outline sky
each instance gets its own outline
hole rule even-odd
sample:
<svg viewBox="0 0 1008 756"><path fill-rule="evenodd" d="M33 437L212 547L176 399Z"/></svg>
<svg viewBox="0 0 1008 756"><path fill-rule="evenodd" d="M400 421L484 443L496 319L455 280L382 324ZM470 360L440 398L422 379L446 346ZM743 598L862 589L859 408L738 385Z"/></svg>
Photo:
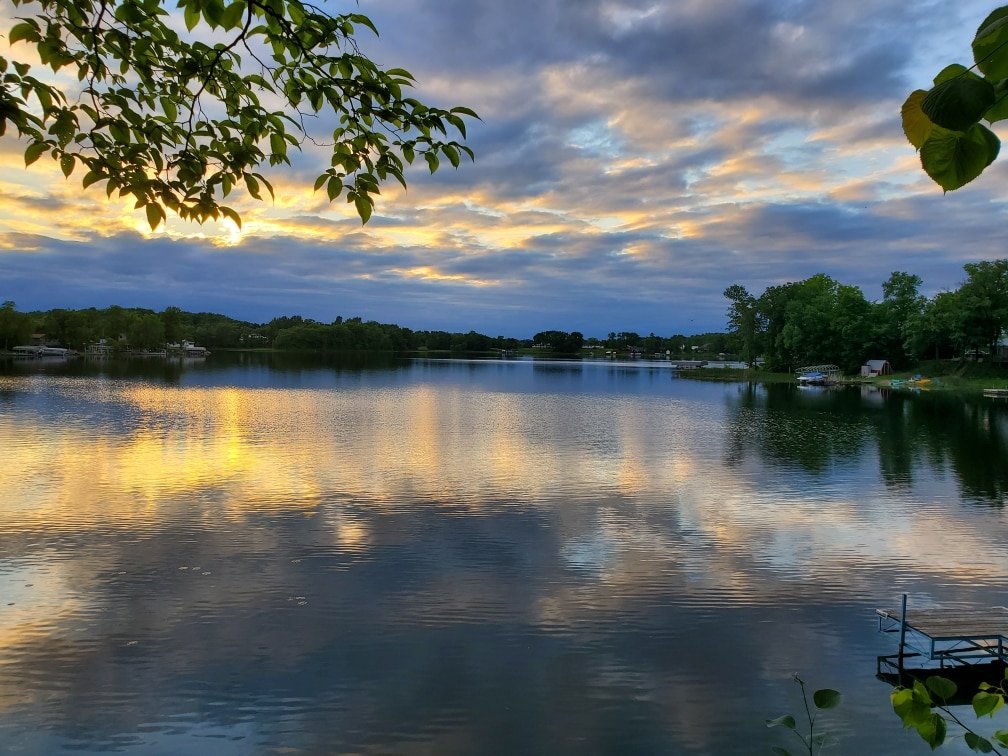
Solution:
<svg viewBox="0 0 1008 756"><path fill-rule="evenodd" d="M926 89L945 64L973 63L969 45L978 26L996 3L890 0L362 0L327 5L331 12L358 11L372 18L381 37L361 32L362 47L381 66L406 68L419 80L415 95L432 105L472 107L482 120L469 123L467 142L477 159L430 175L422 162L407 172L408 189L386 185L370 222L363 228L352 207L311 191L314 178L329 163L326 151L308 147L285 168L264 170L276 189L276 201L229 200L244 218L241 232L229 221L199 225L172 218L155 233L129 201L107 200L100 185L83 191L77 173L67 181L47 157L25 170L22 144L9 134L0 139L0 300L13 300L21 311L119 306L221 313L258 324L286 314L327 322L355 316L419 330L469 331L527 339L541 330L579 331L588 337L623 331L664 336L727 330L725 288L737 282L758 297L766 288L823 273L880 301L882 284L894 270L920 275L926 297L960 286L965 263L1005 258L1006 156L966 188L945 195L925 174L901 130L899 108L912 89ZM14 11L9 0L0 0L0 29L9 29Z"/></svg>

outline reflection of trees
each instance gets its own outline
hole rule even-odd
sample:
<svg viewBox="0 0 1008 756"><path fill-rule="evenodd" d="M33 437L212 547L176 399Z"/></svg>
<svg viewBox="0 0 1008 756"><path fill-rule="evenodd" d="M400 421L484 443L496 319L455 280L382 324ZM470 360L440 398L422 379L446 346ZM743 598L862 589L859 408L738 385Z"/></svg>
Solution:
<svg viewBox="0 0 1008 756"><path fill-rule="evenodd" d="M979 398L967 398L931 393L911 394L895 390L886 397L876 427L882 475L888 484L901 484L910 481L915 464L938 469L948 465L956 474L964 498L976 501L1003 504L1008 483L1008 450L1006 440L1008 429L1008 407Z"/></svg>
<svg viewBox="0 0 1008 756"><path fill-rule="evenodd" d="M956 475L965 499L1004 505L1008 490L1008 405L981 398L967 398L935 392L915 394L901 391L878 391L864 395L857 389L833 389L807 393L790 384L766 385L749 384L741 387L726 429L727 462L740 463L749 451L754 451L767 463L821 472L838 462L859 457L872 435L877 444L881 477L891 487L907 487L913 479L915 469L950 467Z"/></svg>
<svg viewBox="0 0 1008 756"><path fill-rule="evenodd" d="M919 427L927 430L936 457L943 449L956 474L966 498L974 501L1003 505L1008 491L1008 405L980 398L963 401L945 401L939 396L918 397L911 418L916 420Z"/></svg>
<svg viewBox="0 0 1008 756"><path fill-rule="evenodd" d="M728 419L728 461L741 462L748 449L753 449L768 462L789 467L797 466L812 472L822 472L839 460L857 457L866 440L864 415L856 410L859 406L859 397L852 392L833 390L803 390L792 384L770 384L763 386L749 384L740 391L736 417Z"/></svg>

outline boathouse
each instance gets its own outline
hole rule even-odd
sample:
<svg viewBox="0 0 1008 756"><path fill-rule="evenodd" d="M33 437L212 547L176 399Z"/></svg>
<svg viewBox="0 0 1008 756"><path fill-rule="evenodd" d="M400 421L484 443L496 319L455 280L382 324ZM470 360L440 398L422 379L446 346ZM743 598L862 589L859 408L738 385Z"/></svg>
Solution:
<svg viewBox="0 0 1008 756"><path fill-rule="evenodd" d="M892 374L892 369L888 360L882 359L867 360L863 366L862 364L860 375L863 377L873 377L883 375Z"/></svg>

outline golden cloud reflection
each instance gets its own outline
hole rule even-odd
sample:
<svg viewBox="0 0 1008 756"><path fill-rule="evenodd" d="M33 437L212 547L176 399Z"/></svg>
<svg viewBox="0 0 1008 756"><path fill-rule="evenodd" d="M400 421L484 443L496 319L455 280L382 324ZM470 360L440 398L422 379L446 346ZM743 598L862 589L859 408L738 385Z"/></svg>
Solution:
<svg viewBox="0 0 1008 756"><path fill-rule="evenodd" d="M619 605L659 575L751 601L766 600L787 583L830 579L843 569L854 582L866 564L955 563L973 580L996 580L1008 571L1008 557L992 553L984 531L937 508L925 519L905 515L906 503L852 500L840 492L807 493L754 483L745 470L731 469L663 414L631 397L609 400L587 415L555 398L417 385L399 389L312 390L180 387L110 383L100 401L125 410L112 421L31 422L19 415L0 423L0 442L22 483L12 503L0 510L0 527L9 532L149 528L167 522L227 522L271 512L323 513L334 543L347 550L364 551L374 542L375 517L408 509L417 503L477 514L504 501L536 506L559 537L560 556L569 566L613 587L610 599ZM544 624L582 605L559 589L541 605ZM566 504L564 491L591 491L590 498Z"/></svg>

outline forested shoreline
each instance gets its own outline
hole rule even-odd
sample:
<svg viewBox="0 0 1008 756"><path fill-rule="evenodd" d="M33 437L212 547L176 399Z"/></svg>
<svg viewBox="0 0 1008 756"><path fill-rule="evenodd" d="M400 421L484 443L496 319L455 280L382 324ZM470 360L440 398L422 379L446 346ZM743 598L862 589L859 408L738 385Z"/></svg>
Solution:
<svg viewBox="0 0 1008 756"><path fill-rule="evenodd" d="M420 330L353 317L325 323L296 315L277 317L266 323L254 323L215 313L191 313L172 306L160 312L143 308L111 307L20 312L12 300L0 305L0 350L43 339L45 344L83 351L90 344L102 342L121 351L161 349L167 344L190 341L212 349L268 349L309 352L412 352L475 353L526 349L543 353L577 355L604 349L620 353L738 359L754 365L759 357L768 370L787 373L804 364L836 363L844 373L855 374L867 359L886 359L898 371L926 359L943 360L1004 361L1006 349L999 341L1008 329L1008 259L965 264L966 279L957 289L941 291L930 299L920 294L922 280L915 274L896 271L882 285L882 301L868 301L859 287L843 284L820 272L805 280L769 287L757 298L739 283L725 289L727 332L662 336L615 330L602 337L586 337L578 331L542 330L530 338L476 333Z"/></svg>
<svg viewBox="0 0 1008 756"><path fill-rule="evenodd" d="M835 363L846 373L856 373L866 359L887 359L897 371L923 360L971 359L977 361L1005 360L1005 348L998 343L1008 328L1008 259L964 264L966 278L956 290L943 290L930 299L918 293L923 281L915 274L896 271L882 284L883 298L880 302L869 302L858 287L842 284L821 273L802 281L769 287L758 298L736 283L723 292L729 303L728 326L743 359L751 362L761 355L772 370L789 371L800 364Z"/></svg>
<svg viewBox="0 0 1008 756"><path fill-rule="evenodd" d="M419 351L473 353L530 349L559 354L578 354L592 348L652 353L700 351L722 353L730 346L731 337L723 333L685 335L677 334L669 337L643 336L634 332L611 332L604 338L585 338L581 333L553 330L538 332L530 338L482 334L472 330L465 332L420 330L353 317L325 323L295 315L275 318L267 323L254 323L215 313L191 313L172 306L159 313L151 309L115 307L74 310L60 308L47 311L19 312L14 302L9 301L0 306L0 349L7 350L41 335L47 344L83 351L87 345L102 341L124 351L159 349L166 344L187 340L214 349L268 349L310 352L414 352Z"/></svg>

